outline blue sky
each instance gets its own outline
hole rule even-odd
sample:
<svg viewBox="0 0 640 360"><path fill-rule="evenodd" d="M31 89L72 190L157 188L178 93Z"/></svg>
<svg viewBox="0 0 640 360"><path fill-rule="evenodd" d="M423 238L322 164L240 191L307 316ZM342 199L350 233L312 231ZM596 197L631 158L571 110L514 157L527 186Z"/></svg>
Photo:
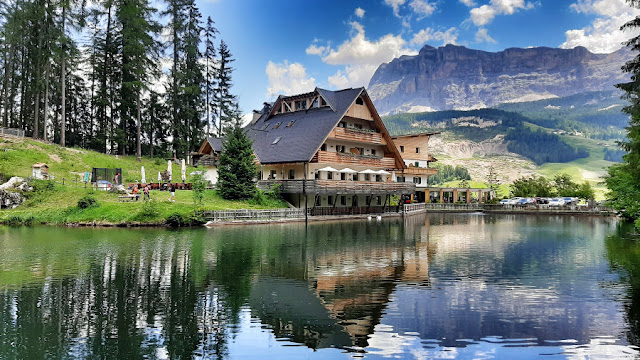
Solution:
<svg viewBox="0 0 640 360"><path fill-rule="evenodd" d="M436 47L451 43L488 51L498 51L511 47L545 46L570 48L581 45L594 52L609 52L619 49L623 41L632 35L618 30L621 24L640 13L632 9L622 0L346 0L305 1L299 0L260 1L238 0L200 0L199 4L204 18L211 16L220 32L219 38L226 41L236 60L233 92L238 95L242 110L246 113L261 107L262 102L274 100L278 94L293 94L311 90L316 86L332 89L348 87L367 86L371 76L379 65L401 55L415 55L425 43Z"/></svg>

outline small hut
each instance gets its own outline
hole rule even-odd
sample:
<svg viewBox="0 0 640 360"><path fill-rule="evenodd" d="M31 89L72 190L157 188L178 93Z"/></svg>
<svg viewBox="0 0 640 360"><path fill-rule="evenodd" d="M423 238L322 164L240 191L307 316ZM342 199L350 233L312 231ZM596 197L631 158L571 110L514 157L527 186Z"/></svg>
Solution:
<svg viewBox="0 0 640 360"><path fill-rule="evenodd" d="M49 178L49 168L47 164L45 163L37 163L33 165L32 166L32 178L42 180L48 180Z"/></svg>

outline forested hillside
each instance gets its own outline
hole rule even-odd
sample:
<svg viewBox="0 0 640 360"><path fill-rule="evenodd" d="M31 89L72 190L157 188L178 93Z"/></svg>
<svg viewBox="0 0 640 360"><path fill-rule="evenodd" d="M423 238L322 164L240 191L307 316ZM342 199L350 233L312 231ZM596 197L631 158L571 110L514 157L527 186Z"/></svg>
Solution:
<svg viewBox="0 0 640 360"><path fill-rule="evenodd" d="M113 154L164 155L174 152L182 156L198 148L206 135L224 132L225 127L240 121L237 101L231 90L233 57L225 41L215 39L220 36L211 17L205 23L194 0L166 0L164 5L146 0L85 2L79 1L18 0L0 3L0 115L2 126L23 129L27 135L68 146L83 147ZM161 14L156 7L161 5L165 9Z"/></svg>
<svg viewBox="0 0 640 360"><path fill-rule="evenodd" d="M402 114L384 117L385 126L393 135L431 131L442 131L453 136L454 139L464 139L479 142L494 138L499 135L503 135L509 151L521 155L530 159L538 165L551 162L567 162L589 156L589 152L584 149L575 148L565 142L560 136L543 130L535 131L528 128L524 124L533 122L528 117L512 112L495 109L483 109L468 111L449 111Z"/></svg>

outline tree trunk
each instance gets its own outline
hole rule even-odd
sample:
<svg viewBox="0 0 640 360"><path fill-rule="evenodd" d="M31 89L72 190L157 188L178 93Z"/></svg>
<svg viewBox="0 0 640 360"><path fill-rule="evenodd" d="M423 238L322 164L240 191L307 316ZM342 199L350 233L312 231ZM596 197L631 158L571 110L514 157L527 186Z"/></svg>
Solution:
<svg viewBox="0 0 640 360"><path fill-rule="evenodd" d="M66 48L65 44L66 42L65 38L66 8L64 5L62 8L62 37L63 43L61 57L62 55L61 62L61 118L60 141L60 145L65 148L66 142L65 136L66 128L66 111L65 107L66 97L65 93L66 83Z"/></svg>
<svg viewBox="0 0 640 360"><path fill-rule="evenodd" d="M12 73L14 50L13 46L7 47L9 55L8 56L8 60L6 64L5 71L3 90L3 117L2 124L4 128L8 126L9 100L8 102L9 94L9 78Z"/></svg>
<svg viewBox="0 0 640 360"><path fill-rule="evenodd" d="M33 131L32 138L37 140L39 133L38 125L39 115L40 91L36 90L35 105L34 116Z"/></svg>
<svg viewBox="0 0 640 360"><path fill-rule="evenodd" d="M137 159L139 163L141 160L141 120L140 99L140 95L138 91L136 102L137 116Z"/></svg>
<svg viewBox="0 0 640 360"><path fill-rule="evenodd" d="M47 127L48 120L48 116L49 108L48 104L49 96L49 65L47 65L47 69L45 71L45 92L43 120L43 138L46 142L47 141L48 125Z"/></svg>

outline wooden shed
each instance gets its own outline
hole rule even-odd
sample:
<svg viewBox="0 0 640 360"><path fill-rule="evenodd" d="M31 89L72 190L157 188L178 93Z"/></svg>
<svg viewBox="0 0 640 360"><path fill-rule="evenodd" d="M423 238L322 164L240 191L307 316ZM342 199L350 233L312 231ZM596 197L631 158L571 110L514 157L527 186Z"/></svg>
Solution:
<svg viewBox="0 0 640 360"><path fill-rule="evenodd" d="M49 168L47 164L45 163L37 163L33 165L32 166L32 178L37 179L44 180L48 180L49 178Z"/></svg>

